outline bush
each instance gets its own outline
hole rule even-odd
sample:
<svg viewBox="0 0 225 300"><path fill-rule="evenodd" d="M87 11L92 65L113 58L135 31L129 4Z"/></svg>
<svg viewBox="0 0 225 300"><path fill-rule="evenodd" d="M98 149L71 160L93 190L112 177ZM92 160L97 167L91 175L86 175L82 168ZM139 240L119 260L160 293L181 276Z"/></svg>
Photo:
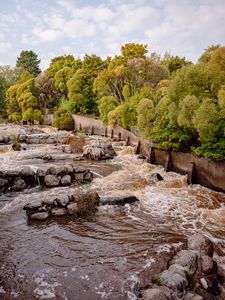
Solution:
<svg viewBox="0 0 225 300"><path fill-rule="evenodd" d="M81 153L83 152L83 148L85 144L85 135L82 133L78 133L76 137L72 136L68 137L69 138L64 139L62 143L65 144L70 145L71 152L74 153Z"/></svg>
<svg viewBox="0 0 225 300"><path fill-rule="evenodd" d="M53 126L59 129L60 130L74 130L74 120L72 116L72 114L68 113L65 109L59 108L53 115Z"/></svg>

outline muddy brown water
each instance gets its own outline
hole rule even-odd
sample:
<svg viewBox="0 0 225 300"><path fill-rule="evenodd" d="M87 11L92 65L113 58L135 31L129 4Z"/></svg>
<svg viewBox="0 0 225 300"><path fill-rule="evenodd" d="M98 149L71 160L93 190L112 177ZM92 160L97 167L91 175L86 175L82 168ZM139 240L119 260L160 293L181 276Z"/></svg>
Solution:
<svg viewBox="0 0 225 300"><path fill-rule="evenodd" d="M98 163L88 162L75 162L84 166L88 166L97 174L92 184L83 188L96 188L101 196L107 196L136 195L140 202L122 207L110 206L99 207L97 212L92 215L82 219L74 219L70 217L61 217L41 222L28 222L25 214L22 208L25 203L50 194L56 195L74 190L74 187L56 188L48 190L41 190L37 188L19 193L6 194L0 205L0 299L66 299L70 300L99 299L137 299L132 288L139 279L138 275L143 269L152 267L157 257L162 256L172 248L186 242L187 238L195 232L203 233L212 239L216 246L216 250L222 255L225 250L225 228L224 211L225 195L196 185L190 187L186 183L186 177L173 173L165 173L161 167L151 165L142 160L136 159L132 148L128 147L122 150L116 158L110 161ZM151 176L151 172L158 172L164 177L164 181L155 183ZM21 160L15 160L15 164L21 165Z"/></svg>

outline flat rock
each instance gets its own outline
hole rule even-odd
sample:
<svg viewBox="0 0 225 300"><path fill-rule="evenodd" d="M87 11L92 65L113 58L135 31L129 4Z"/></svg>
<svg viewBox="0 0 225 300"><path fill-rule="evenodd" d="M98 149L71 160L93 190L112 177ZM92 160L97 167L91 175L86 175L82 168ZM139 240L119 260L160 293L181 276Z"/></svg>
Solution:
<svg viewBox="0 0 225 300"><path fill-rule="evenodd" d="M111 197L101 198L100 201L100 205L121 205L121 206L126 204L129 203L129 204L139 201L139 199L135 196L126 196L124 197Z"/></svg>
<svg viewBox="0 0 225 300"><path fill-rule="evenodd" d="M67 214L67 212L65 208L53 208L51 211L52 216L62 216Z"/></svg>
<svg viewBox="0 0 225 300"><path fill-rule="evenodd" d="M11 177L15 177L20 175L20 169L9 169L11 170L7 170L7 176Z"/></svg>
<svg viewBox="0 0 225 300"><path fill-rule="evenodd" d="M60 182L60 178L55 175L49 174L47 175L46 175L44 179L46 186L52 186L50 187L57 186L58 186Z"/></svg>
<svg viewBox="0 0 225 300"><path fill-rule="evenodd" d="M49 217L49 213L47 212L38 212L36 213L35 213L31 215L30 214L30 219L35 220L44 220L48 218Z"/></svg>

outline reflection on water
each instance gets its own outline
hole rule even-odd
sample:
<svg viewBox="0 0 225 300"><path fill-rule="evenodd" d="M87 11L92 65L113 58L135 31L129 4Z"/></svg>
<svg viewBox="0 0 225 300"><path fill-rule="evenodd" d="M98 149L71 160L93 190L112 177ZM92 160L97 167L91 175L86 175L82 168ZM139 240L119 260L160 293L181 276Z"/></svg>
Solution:
<svg viewBox="0 0 225 300"><path fill-rule="evenodd" d="M35 222L28 223L22 207L28 201L46 197L52 194L68 193L73 191L72 187L54 188L50 190L30 190L22 195L17 193L11 195L11 201L2 202L0 214L0 265L0 295L6 299L105 299L135 299L131 292L133 284L138 281L138 274L140 270L152 265L158 255L162 255L179 242L185 242L187 237L196 231L203 232L214 241L218 250L224 251L225 245L224 211L225 195L207 189L197 185L189 187L186 182L186 177L173 173L165 173L161 167L150 165L134 156L133 147L121 151L115 159L106 163L92 163L91 167L102 177L95 178L92 188L96 188L101 196L136 195L140 201L135 204L123 207L109 206L99 207L98 212L84 219L74 219L70 217L61 217L39 223ZM164 181L155 182L150 173L158 172L164 177Z"/></svg>

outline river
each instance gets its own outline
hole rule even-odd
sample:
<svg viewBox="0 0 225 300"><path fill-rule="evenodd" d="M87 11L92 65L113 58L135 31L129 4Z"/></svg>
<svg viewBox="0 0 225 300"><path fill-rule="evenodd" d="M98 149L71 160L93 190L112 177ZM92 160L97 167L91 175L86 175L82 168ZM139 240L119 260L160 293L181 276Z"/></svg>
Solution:
<svg viewBox="0 0 225 300"><path fill-rule="evenodd" d="M19 193L10 193L1 196L0 217L0 299L65 299L71 300L100 299L137 299L132 288L138 280L140 271L153 265L158 256L162 256L172 248L186 242L187 238L195 232L203 233L213 241L219 254L225 253L225 234L224 211L225 195L197 185L187 185L186 177L172 172L165 173L162 167L148 164L145 160L136 158L133 147L118 147L118 154L114 159L103 162L73 162L80 165L89 166L96 176L92 184L84 187L97 189L101 197L111 196L134 195L138 198L139 202L123 206L100 206L97 212L85 218L75 219L68 217L60 217L40 222L28 221L25 213L22 209L25 203L50 194L67 193L72 187L45 189L35 188ZM12 166L28 164L29 160L12 154L1 154L2 167L8 164ZM155 182L151 175L154 171L163 175L164 181ZM44 151L50 146L42 146ZM33 160L34 165L40 162Z"/></svg>

